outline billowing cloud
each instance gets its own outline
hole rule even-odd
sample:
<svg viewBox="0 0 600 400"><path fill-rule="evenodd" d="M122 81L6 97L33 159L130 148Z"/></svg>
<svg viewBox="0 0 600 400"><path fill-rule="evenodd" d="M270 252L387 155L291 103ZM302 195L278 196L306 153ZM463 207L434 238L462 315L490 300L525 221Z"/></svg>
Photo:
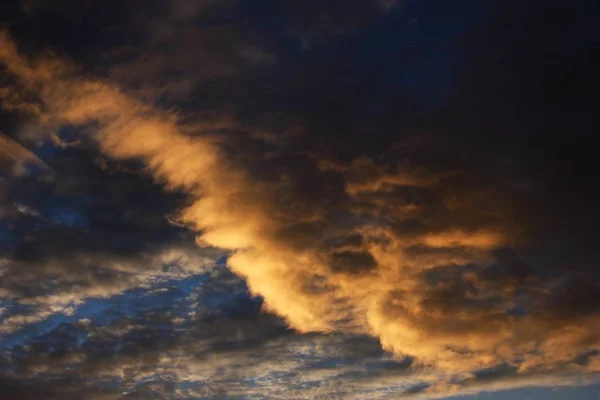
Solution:
<svg viewBox="0 0 600 400"><path fill-rule="evenodd" d="M365 335L376 339L395 359L420 377L392 389L408 397L424 398L496 388L544 384L562 374L564 384L573 384L579 374L595 374L600 350L597 257L593 239L598 215L590 188L590 150L577 152L578 145L560 146L545 115L563 130L581 111L554 94L550 111L539 105L540 92L567 72L570 62L559 63L539 78L536 69L541 64L535 55L507 56L501 45L485 50L493 40L459 45L461 55L473 51L478 55L455 76L457 89L440 78L448 99L440 106L420 80L419 70L454 68L450 55L428 58L414 53L409 23L405 34L393 36L401 43L393 56L350 35L376 18L409 19L392 10L396 2L360 1L353 10L335 2L325 6L302 1L274 8L287 23L284 35L265 41L262 32L244 36L245 28L203 24L223 17L224 2L172 2L168 18L151 25L160 27L146 42L147 48L131 62L107 68L110 80L98 78L62 57L25 53L5 34L0 39L0 59L12 81L1 93L5 109L33 116L38 123L19 134L29 144L57 137L66 126L76 132L75 149L82 143L99 150L109 165L133 165L172 192L185 194L181 201L153 210L173 224L195 233L197 245L209 254L228 252L227 267L246 281L252 294L263 297L263 310L275 313L297 332ZM71 289L61 292L56 303L68 314L75 299L117 295L156 277L173 247L135 248L135 260L86 238L85 234L57 231L28 233L31 246L21 244L4 263L15 283L2 294L26 304L37 297L26 295L39 273L69 272L61 283L80 285L81 275L58 255L67 255L90 272L101 259L116 276L81 292ZM177 54L184 89L165 103L185 99L177 112L164 108L164 81L158 78L173 65L165 47ZM331 38L333 52L307 46L285 53L282 42L299 36L307 42L318 36ZM10 325L22 326L57 311L41 309L41 314L14 315ZM15 204L13 215L44 218L46 214L30 204ZM342 390L303 382L315 397ZM508 57L516 72L496 71L496 57ZM185 277L203 272L195 261L187 264ZM527 23L518 21L506 35L517 37ZM509 109L508 103L518 108L542 107L528 115ZM14 266L25 265L36 273L24 278ZM576 141L586 143L587 127L580 125ZM260 370L264 365L245 375L267 379ZM123 236L146 238L143 228ZM77 243L78 253L55 243ZM568 89L585 97L583 84ZM224 383L226 395L241 394ZM383 22L385 34L396 19ZM84 282L98 278L86 272ZM357 386L375 378L366 375ZM376 31L366 32L384 42ZM582 66L584 76L595 76ZM214 372L226 367L209 365Z"/></svg>
<svg viewBox="0 0 600 400"><path fill-rule="evenodd" d="M567 281L554 283L537 276L515 253L514 221L486 202L470 207L468 219L461 217L462 205L471 201L469 192L444 194L448 181L462 178L460 173L442 174L402 167L378 165L369 158L355 159L348 165L314 170L314 177L292 176L283 168L264 178L226 154L216 137L190 130L177 116L141 102L112 84L83 77L62 61L52 58L29 59L19 54L10 39L2 38L2 60L24 91L38 97L43 121L49 124L95 125L91 133L108 156L120 159L142 158L154 177L172 189L185 190L192 203L180 212L177 221L198 232L198 244L230 250L229 267L247 280L251 291L264 297L266 308L284 317L293 328L304 332L345 330L375 335L387 350L452 373L508 363L523 369L552 368L599 346L597 332L598 314L593 311L562 315L558 307L548 308L551 302L563 303L573 298L566 289ZM327 191L326 183L331 179L339 185ZM316 185L306 193L305 185Z"/></svg>

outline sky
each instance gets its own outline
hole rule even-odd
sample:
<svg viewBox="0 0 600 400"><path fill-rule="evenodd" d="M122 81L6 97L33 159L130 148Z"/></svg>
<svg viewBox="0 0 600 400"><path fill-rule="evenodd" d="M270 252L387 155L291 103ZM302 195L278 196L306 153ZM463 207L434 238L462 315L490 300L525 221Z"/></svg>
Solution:
<svg viewBox="0 0 600 400"><path fill-rule="evenodd" d="M297 399L600 400L600 265L597 148L600 47L599 6L596 1L472 0L150 0L146 1L24 0L0 3L0 400Z"/></svg>

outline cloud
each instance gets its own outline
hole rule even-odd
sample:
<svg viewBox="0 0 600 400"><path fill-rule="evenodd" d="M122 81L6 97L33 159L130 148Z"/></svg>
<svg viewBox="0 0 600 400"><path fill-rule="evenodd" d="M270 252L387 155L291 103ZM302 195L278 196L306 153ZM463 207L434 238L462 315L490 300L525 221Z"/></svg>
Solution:
<svg viewBox="0 0 600 400"><path fill-rule="evenodd" d="M70 387L54 391L65 396L79 392L99 393L103 390L115 399L142 398L230 397L255 395L278 399L347 398L359 400L393 398L420 399L446 397L449 392L457 395L530 386L549 385L557 386L598 383L592 379L581 380L574 371L558 377L554 374L518 374L514 368L505 366L481 371L455 379L450 383L440 382L434 371L413 367L410 360L396 361L382 351L377 342L369 337L334 334L295 335L285 330L282 321L266 314L250 312L242 316L222 315L216 318L209 317L181 327L172 323L168 314L151 312L116 321L105 327L81 322L61 325L28 345L13 349L12 353L17 373L10 379L21 386L30 381L32 390L37 379L64 374L64 370L77 371L79 379L71 382ZM121 389L117 392L110 385L115 379L120 381ZM46 385L38 386L41 391Z"/></svg>
<svg viewBox="0 0 600 400"><path fill-rule="evenodd" d="M49 168L46 164L36 156L25 148L20 145L10 138L0 132L0 165L2 165L3 171L10 170L11 175L18 175L26 173L27 164L35 165L44 168Z"/></svg>
<svg viewBox="0 0 600 400"><path fill-rule="evenodd" d="M21 330L32 324L45 321L57 315L71 316L75 314L76 310L89 302L104 298L110 298L134 289L151 288L158 284L174 280L181 280L200 275L214 267L215 257L180 248L167 248L159 252L142 256L134 261L116 258L88 259L84 256L80 256L68 264L48 261L43 266L44 270L40 271L31 270L36 265L31 263L11 262L9 269L3 271L3 281L0 297L6 303L18 303L21 307L12 306L10 312L5 312L0 323L0 334L5 335L17 334ZM28 272L19 273L21 268L30 268Z"/></svg>
<svg viewBox="0 0 600 400"><path fill-rule="evenodd" d="M348 51L333 62L325 54L308 73L290 74L307 65L281 67L291 76L275 76L259 89L273 84L275 95L260 97L239 105L243 111L217 113L219 132L189 122L186 116L154 106L116 84L85 76L66 62L50 57L25 58L5 36L0 57L17 83L5 96L12 109L35 111L45 129L74 124L90 135L109 159L143 161L147 172L168 189L185 192L189 201L171 221L196 232L198 245L229 250L228 267L246 280L252 293L264 297L264 308L277 314L299 332L339 332L372 335L398 359L412 358L425 377L431 367L446 378L406 388L408 393L420 397L471 389L473 372L508 364L518 385L559 371L594 372L595 358L580 362L582 355L599 349L598 325L596 256L586 232L592 233L596 214L585 199L575 201L564 191L570 174L539 172L534 150L515 155L509 150L521 139L510 131L512 118L486 117L510 95L484 100L474 79L461 86L477 100L460 100L463 91L451 94L458 100L435 110L435 122L419 107L403 126L395 115L395 100L408 102L409 96L390 94L389 105L368 105L369 100L384 97L377 89L377 76L372 87L363 88L345 66L361 53ZM316 23L337 18L337 13L300 1L306 14L300 13L299 31L312 31ZM264 98L266 107L280 102L292 104L291 116L256 117L254 112ZM344 32L360 25L352 18L331 24L336 32ZM288 118L300 125L278 137L277 122ZM584 178L576 188L585 194L588 183ZM426 141L415 127L432 132ZM501 137L487 137L484 133L501 131ZM256 76L243 83L254 89ZM315 59L299 57L300 61L311 64ZM397 146L386 145L392 135ZM391 129L402 130L402 134L389 134ZM360 3L370 10L374 3ZM384 148L383 155L372 148Z"/></svg>
<svg viewBox="0 0 600 400"><path fill-rule="evenodd" d="M306 46L316 39L329 38L350 33L374 20L382 14L389 12L397 5L398 1L363 0L355 1L351 3L345 2L332 1L325 4L314 0L303 0L290 3L279 4L273 9L277 17L286 21L290 34L300 37Z"/></svg>
<svg viewBox="0 0 600 400"><path fill-rule="evenodd" d="M379 211L368 203L369 210L376 210L368 219L344 210L346 206L353 207L357 193L350 182L340 204L326 204L313 198L300 205L293 196L301 187L283 173L269 181L255 180L248 171L237 168L212 138L188 134L173 115L146 105L109 84L80 78L58 60L30 62L18 54L11 42L5 39L3 60L26 90L35 91L47 111L46 119L61 124L99 124L95 135L103 151L113 158L143 158L155 177L170 188L185 190L194 202L180 213L180 221L200 233L197 240L201 244L233 251L228 262L233 271L246 278L252 291L263 296L267 308L285 317L292 326L301 331L329 331L348 328L378 335L384 346L399 355L406 354L449 371L470 370L503 362L518 362L526 349L551 350L543 344L569 336L569 324L583 323L587 327L595 315L586 315L565 325L555 325L552 318L536 316L534 311L519 319L506 311L514 306L514 285L494 285L469 270L467 264L477 264L476 271L499 262L492 252L505 244L502 238L510 233L504 225L481 227L476 231L458 226L450 230L444 226L427 228L420 236L404 241L394 230L393 223L402 223L401 217L385 215L395 209ZM385 178L386 186L375 185L368 190L377 194L397 191L435 192L435 180L419 181ZM302 249L279 232L287 231L298 232L299 224L324 224ZM422 275L445 265L460 270L456 276L458 286L424 281ZM583 348L573 341L564 339L571 351L563 356L554 355L554 362L567 361ZM351 234L361 236L362 243L348 250L335 244ZM406 250L420 242L424 248L439 249L433 258ZM582 334L590 344L597 343L594 332L584 327ZM451 300L456 308L446 307Z"/></svg>
<svg viewBox="0 0 600 400"><path fill-rule="evenodd" d="M3 337L12 337L34 325L50 323L55 318L69 317L90 302L119 295L137 288L147 288L169 280L182 280L202 274L214 267L216 261L224 253L214 249L198 249L192 236L182 229L171 225L166 216L183 198L175 193L165 195L161 187L136 171L136 166L113 162L98 156L93 144L84 140L70 140L68 126L32 143L30 138L25 140L33 147L33 151L26 150L8 137L2 136L2 142L8 174L3 176L0 210L0 276L0 299L4 305L0 331ZM40 157L52 164L51 169Z"/></svg>

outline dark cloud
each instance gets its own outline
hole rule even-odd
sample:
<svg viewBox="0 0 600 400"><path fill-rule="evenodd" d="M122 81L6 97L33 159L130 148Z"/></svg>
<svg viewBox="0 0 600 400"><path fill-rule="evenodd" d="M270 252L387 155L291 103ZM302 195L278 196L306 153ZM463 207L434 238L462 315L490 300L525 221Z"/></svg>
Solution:
<svg viewBox="0 0 600 400"><path fill-rule="evenodd" d="M3 297L31 306L31 298L64 295L68 301L56 301L68 315L74 299L121 293L140 285L147 290L157 276L182 277L199 274L187 227L213 257L212 247L231 252L227 264L265 303L232 298L233 305L205 318L202 333L181 333L168 314L146 315L119 340L124 360L142 360L139 375L150 374L169 349L188 350L188 341L206 345L200 359L242 353L245 359L296 363L270 353L271 343L303 341L274 316L258 312L260 307L276 313L298 332L336 332L372 335L398 359L411 361L382 374L344 368L339 376L386 380L399 369L424 376L404 386L406 396L437 396L449 392L543 382L565 371L598 372L598 277L596 160L593 140L597 126L594 98L598 88L596 6L586 1L571 6L545 2L364 2L220 2L176 1L135 6L122 4L22 3L22 20L9 28L19 47L5 35L0 44L0 58L10 78L1 97L8 112L23 111L39 118L0 142L0 163L13 165L23 143L52 169L38 171L21 162L20 173L7 173L0 196L2 203ZM298 376L287 368L292 377L279 379L298 399L345 391L338 387L323 389L323 377L291 383ZM52 310L16 312L12 305L7 320L18 327L52 316ZM172 396L178 388L170 386L160 395L150 383L127 396ZM239 396L227 381L218 387L204 387L205 396ZM338 362L326 356L306 368L316 374ZM47 44L59 57L37 54ZM229 378L239 380L249 371L245 366ZM445 375L440 379L426 378L433 369ZM81 41L69 39L81 27ZM318 335L305 340L336 340ZM101 370L114 362L103 359Z"/></svg>
<svg viewBox="0 0 600 400"><path fill-rule="evenodd" d="M272 18L280 18L285 20L290 33L300 36L306 44L316 37L323 36L328 37L349 33L367 24L380 15L390 10L398 2L394 1L362 0L353 2L331 1L326 3L310 0L302 0L288 3L266 2L272 13Z"/></svg>
<svg viewBox="0 0 600 400"><path fill-rule="evenodd" d="M345 273L356 273L358 274L367 272L374 269L377 265L376 261L370 253L366 252L344 251L333 253L331 257L331 267L333 271Z"/></svg>
<svg viewBox="0 0 600 400"><path fill-rule="evenodd" d="M58 312L70 313L89 298L109 297L131 289L138 285L146 286L157 280L186 277L203 272L219 255L197 249L192 235L168 222L168 214L186 202L182 194L168 193L144 174L140 163L122 163L99 156L95 146L76 137L68 127L59 131L54 138L42 141L27 151L8 137L2 137L8 168L2 187L0 257L3 261L0 297L6 305L2 314L3 334L13 334L29 324L46 320Z"/></svg>

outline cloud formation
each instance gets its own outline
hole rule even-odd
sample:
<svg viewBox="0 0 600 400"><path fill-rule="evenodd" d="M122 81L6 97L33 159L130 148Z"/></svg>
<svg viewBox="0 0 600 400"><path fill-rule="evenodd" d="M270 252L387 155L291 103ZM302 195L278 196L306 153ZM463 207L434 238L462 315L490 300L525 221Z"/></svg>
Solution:
<svg viewBox="0 0 600 400"><path fill-rule="evenodd" d="M359 158L335 168L313 166L315 178L294 177L279 169L267 180L243 168L225 155L216 138L189 131L174 115L142 102L111 84L82 77L64 62L53 58L28 59L19 54L14 43L4 36L2 42L2 61L19 82L21 89L38 97L43 120L53 124L95 125L91 132L107 155L117 159L143 158L153 176L170 188L184 190L192 202L178 215L178 221L198 232L198 243L231 251L228 267L247 280L251 291L264 297L266 308L284 317L292 327L302 332L355 331L378 336L384 347L399 356L413 356L417 361L451 372L464 372L508 362L523 369L548 368L573 361L580 353L598 348L596 312L561 314L557 308L546 308L550 302L577 301L567 294L567 281L554 290L527 268L510 247L515 237L507 214L475 226L461 220L460 208L467 195L458 192L453 200L444 196L441 187L450 177L403 168L378 165L370 158ZM496 211L484 202L479 209L471 207L469 218ZM317 185L322 190L303 193L303 185ZM327 179L339 185L327 193ZM510 311L525 306L523 316ZM30 109L29 103L22 103L23 109ZM459 212L451 212L455 202ZM429 202L418 199L429 196Z"/></svg>
<svg viewBox="0 0 600 400"><path fill-rule="evenodd" d="M214 270L189 294L184 285L174 282L163 284L159 290L142 292L142 296L120 300L137 313L116 315L107 323L95 323L88 319L76 319L61 323L24 345L16 345L4 353L3 368L10 370L0 384L17 398L33 398L41 392L52 398L77 398L83 393L114 399L145 398L183 399L188 398L226 398L240 396L265 396L276 399L346 398L359 400L394 398L411 399L442 398L451 393L475 393L481 390L496 390L550 384L557 386L593 383L574 374L521 374L513 367L504 365L456 378L451 382L440 382L438 374L415 366L412 359L395 360L382 350L378 342L370 337L339 334L320 334L298 335L286 328L284 322L275 316L260 312L260 302L247 297L239 280L222 267ZM221 303L202 311L191 302L205 304L222 296ZM77 375L67 387L62 388L67 374ZM187 310L193 310L194 317L184 315Z"/></svg>
<svg viewBox="0 0 600 400"><path fill-rule="evenodd" d="M598 218L590 183L590 150L578 150L587 140L588 126L579 125L576 144L564 146L552 129L567 129L588 103L573 105L561 98L565 90L585 100L587 87L564 76L575 63L589 80L598 76L566 55L540 77L537 70L546 55L526 53L527 45L503 48L529 29L544 37L545 30L525 18L506 32L508 39L496 46L486 32L475 32L482 42L454 44L457 53L474 53L470 63L456 74L459 90L447 89L447 102L436 103L427 87L410 88L421 79L417 70L455 68L450 55L429 59L413 52L409 23L394 57L351 36L360 27L375 36L365 21L390 16L382 31L408 16L393 13L393 2L360 1L352 12L336 2L327 7L310 1L275 7L287 22L284 38L254 45L263 35L241 35L245 28L188 26L181 21L220 19L223 5L173 1L168 18L157 25L166 29L147 40L147 51L133 62L110 68L109 80L80 69L73 61L47 54L25 55L5 33L0 39L0 61L12 79L1 95L4 108L36 117L37 125L20 134L26 141L42 141L68 127L76 131L77 141L92 142L111 164L142 162L142 171L171 191L184 193L185 199L168 210L170 223L195 232L197 245L209 252L216 248L229 253L227 266L246 281L252 294L263 297L265 310L276 314L299 333L349 333L373 337L399 361L409 359L424 381L398 390L422 399L491 386L541 384L562 373L569 384L575 375L598 373L599 329L597 250L593 238ZM177 112L164 107L164 81L157 79L155 88L140 92L137 77L144 83L161 77L172 61L160 49L171 44L175 53L186 55L179 71L190 83L183 92L184 104ZM79 264L106 258L112 272L137 273L147 261L149 281L161 269L168 246L132 261L117 252L108 256L84 240ZM29 251L13 252L8 269L12 274L21 261L40 270L69 271L69 276L78 277L61 259L51 262L61 248L54 245L55 231L50 240L32 232L41 261L27 258ZM68 307L76 299L99 296L101 291L67 291L61 305ZM139 281L120 287L120 275L106 284L110 296L144 283ZM494 3L491 27L516 11ZM294 52L281 51L281 41L299 37L306 42ZM42 215L35 208L15 205L15 215ZM326 51L305 44L317 37L332 44ZM46 310L48 314L17 316L16 322L45 317L54 310ZM497 68L499 58L512 63L513 70ZM505 383L487 382L486 373L500 376ZM511 110L510 106L524 109L539 107L532 114ZM561 94L546 92L558 80ZM202 272L196 265L184 269L191 275ZM4 295L14 297L17 283ZM206 98L191 89L207 89ZM202 19L205 6L213 10ZM557 123L553 127L538 114ZM13 273L15 283L25 278ZM194 49L208 57L195 57Z"/></svg>

